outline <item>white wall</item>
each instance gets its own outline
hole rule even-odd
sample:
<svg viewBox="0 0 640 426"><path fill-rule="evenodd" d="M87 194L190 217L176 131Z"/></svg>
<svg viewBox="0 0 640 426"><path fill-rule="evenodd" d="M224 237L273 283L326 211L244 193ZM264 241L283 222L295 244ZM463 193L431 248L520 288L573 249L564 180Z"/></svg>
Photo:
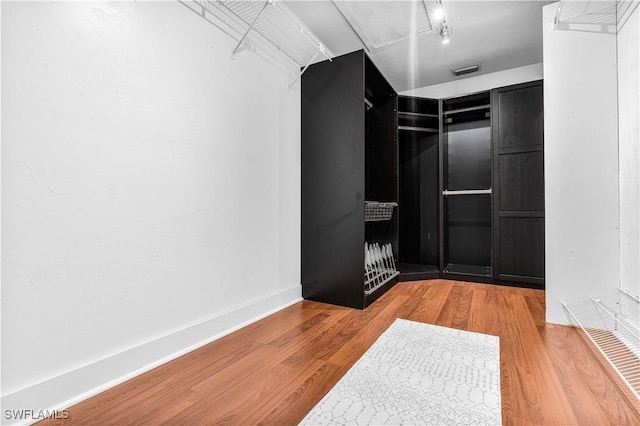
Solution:
<svg viewBox="0 0 640 426"><path fill-rule="evenodd" d="M546 296L547 322L569 324L560 301L574 303L583 301L589 296L605 296L618 286L619 278L617 102L616 69L616 44L615 35L574 31L553 30L552 23L558 3L543 7L543 37L545 124L546 282Z"/></svg>
<svg viewBox="0 0 640 426"><path fill-rule="evenodd" d="M636 295L640 295L640 151L640 13L640 8L636 8L635 11L619 30L617 38L618 62L618 87L619 107L620 191L620 282L621 286Z"/></svg>
<svg viewBox="0 0 640 426"><path fill-rule="evenodd" d="M406 91L401 93L402 95L438 99L453 97L506 86L543 79L543 64L539 63L497 72L475 76L460 77L455 80L435 85L423 87Z"/></svg>
<svg viewBox="0 0 640 426"><path fill-rule="evenodd" d="M288 89L289 76L248 51L229 59L236 42L177 2L2 2L2 328L3 408L44 409L85 396L283 306L299 300L300 116L299 91Z"/></svg>

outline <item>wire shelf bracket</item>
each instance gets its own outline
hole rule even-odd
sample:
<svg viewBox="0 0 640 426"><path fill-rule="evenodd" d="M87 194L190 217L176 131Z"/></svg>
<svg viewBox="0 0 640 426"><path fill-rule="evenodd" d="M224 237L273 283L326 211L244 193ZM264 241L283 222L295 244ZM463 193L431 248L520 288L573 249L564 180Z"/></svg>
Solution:
<svg viewBox="0 0 640 426"><path fill-rule="evenodd" d="M263 6L253 20L243 35L234 49L231 54L231 58L233 59L238 50L251 30L255 25L260 16L265 9L269 4L269 1L265 1Z"/></svg>
<svg viewBox="0 0 640 426"><path fill-rule="evenodd" d="M640 300L622 288L617 288L617 294L606 298L591 298L580 305L568 306L564 301L562 304L571 320L579 327L607 360L634 395L640 400Z"/></svg>

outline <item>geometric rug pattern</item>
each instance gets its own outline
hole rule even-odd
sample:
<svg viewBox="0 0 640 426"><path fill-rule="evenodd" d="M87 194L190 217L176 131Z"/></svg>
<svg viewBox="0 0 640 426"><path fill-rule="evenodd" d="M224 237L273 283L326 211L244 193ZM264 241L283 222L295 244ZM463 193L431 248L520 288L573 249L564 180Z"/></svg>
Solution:
<svg viewBox="0 0 640 426"><path fill-rule="evenodd" d="M501 425L500 368L499 337L400 319L396 319L394 323L389 327L334 387L308 414L302 421L300 425L397 425L404 424L427 425Z"/></svg>

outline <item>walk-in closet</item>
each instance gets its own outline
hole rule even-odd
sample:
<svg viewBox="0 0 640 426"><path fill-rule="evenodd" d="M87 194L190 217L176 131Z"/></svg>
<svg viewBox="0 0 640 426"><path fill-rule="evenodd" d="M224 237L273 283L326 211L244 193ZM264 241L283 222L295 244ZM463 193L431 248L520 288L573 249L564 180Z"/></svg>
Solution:
<svg viewBox="0 0 640 426"><path fill-rule="evenodd" d="M310 66L302 78L302 272L303 296L308 299L361 308L366 307L397 281L439 278L544 288L544 211L542 82L500 88L443 99L430 99L398 95L362 50Z"/></svg>

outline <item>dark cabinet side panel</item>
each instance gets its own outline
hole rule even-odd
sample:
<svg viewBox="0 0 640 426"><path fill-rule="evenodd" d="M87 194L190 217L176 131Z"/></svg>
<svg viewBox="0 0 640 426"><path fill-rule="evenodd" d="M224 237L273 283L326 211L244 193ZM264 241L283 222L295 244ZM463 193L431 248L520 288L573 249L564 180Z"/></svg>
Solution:
<svg viewBox="0 0 640 426"><path fill-rule="evenodd" d="M302 195L302 257L301 274L304 298L329 303L358 308L363 308L364 228L364 160L365 118L364 95L363 52L356 52L333 60L312 65L302 76L301 108L302 112L302 140L301 155Z"/></svg>

